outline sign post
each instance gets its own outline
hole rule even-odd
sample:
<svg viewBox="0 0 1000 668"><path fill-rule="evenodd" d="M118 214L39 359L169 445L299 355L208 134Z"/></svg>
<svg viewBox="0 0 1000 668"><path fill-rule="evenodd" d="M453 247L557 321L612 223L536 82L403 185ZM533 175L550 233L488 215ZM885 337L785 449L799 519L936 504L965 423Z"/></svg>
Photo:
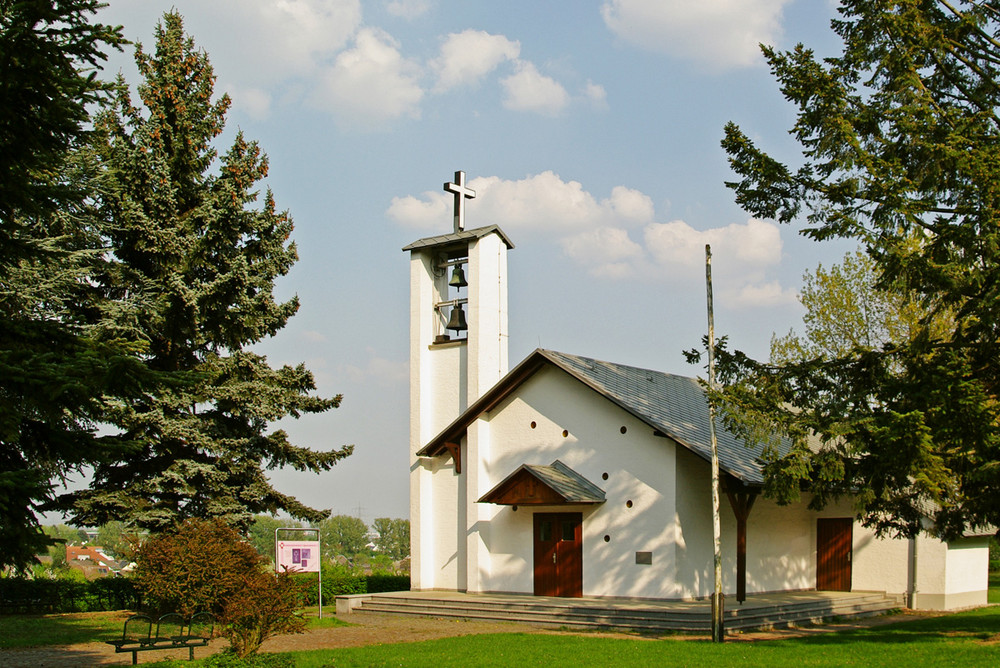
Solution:
<svg viewBox="0 0 1000 668"><path fill-rule="evenodd" d="M319 577L318 594L318 617L322 619L322 576L320 552L319 529L290 527L288 528L275 528L275 572L317 572ZM303 540L299 539L291 540L279 539L279 532L310 532L315 534L315 540Z"/></svg>

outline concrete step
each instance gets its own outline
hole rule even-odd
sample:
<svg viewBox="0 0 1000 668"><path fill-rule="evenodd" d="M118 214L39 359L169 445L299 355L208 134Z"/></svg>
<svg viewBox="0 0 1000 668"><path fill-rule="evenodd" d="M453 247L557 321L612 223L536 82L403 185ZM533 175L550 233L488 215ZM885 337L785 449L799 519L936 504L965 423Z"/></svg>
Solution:
<svg viewBox="0 0 1000 668"><path fill-rule="evenodd" d="M457 599L448 597L389 595L371 595L352 611L358 613L373 612L395 614L519 622L547 626L562 626L576 628L615 628L649 632L656 631L685 631L708 632L711 627L710 607L706 604L700 605L660 606L615 602L604 605L597 601L568 600L564 603L550 599L534 599L514 600L509 597L474 596ZM771 606L728 604L726 611L726 628L733 630L744 630L781 627L814 623L834 618L869 616L882 614L902 606L897 599L876 593L858 593L858 595L830 600L819 598Z"/></svg>

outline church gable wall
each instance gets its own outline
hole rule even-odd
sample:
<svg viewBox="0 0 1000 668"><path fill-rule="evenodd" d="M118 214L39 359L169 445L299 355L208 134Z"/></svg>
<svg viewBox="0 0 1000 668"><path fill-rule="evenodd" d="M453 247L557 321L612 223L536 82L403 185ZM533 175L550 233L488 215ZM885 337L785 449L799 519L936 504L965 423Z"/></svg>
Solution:
<svg viewBox="0 0 1000 668"><path fill-rule="evenodd" d="M520 506L515 512L510 506L497 506L481 532L489 547L490 571L482 586L488 591L533 592L532 516L536 512L583 512L583 595L588 596L628 596L672 599L678 596L674 583L674 532L669 520L674 516L674 444L667 439L652 436L652 429L560 370L548 367L538 372L489 415L491 449L478 490L481 496L524 463L550 465L556 458L604 490L607 498L604 504L576 506ZM651 564L636 564L636 552L649 553Z"/></svg>

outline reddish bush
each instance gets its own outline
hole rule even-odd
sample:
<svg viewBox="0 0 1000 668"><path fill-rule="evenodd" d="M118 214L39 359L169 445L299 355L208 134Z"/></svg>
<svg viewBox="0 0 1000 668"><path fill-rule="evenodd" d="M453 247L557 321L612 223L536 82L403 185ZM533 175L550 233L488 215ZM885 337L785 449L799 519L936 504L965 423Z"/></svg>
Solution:
<svg viewBox="0 0 1000 668"><path fill-rule="evenodd" d="M230 641L231 650L240 657L255 653L265 639L273 635L285 633L302 633L305 628L305 620L294 613L300 605L301 590L291 579L288 573L281 573L276 576L259 572L247 576L239 592L227 601L223 614L226 623L223 633Z"/></svg>
<svg viewBox="0 0 1000 668"><path fill-rule="evenodd" d="M205 610L214 612L219 618L221 633L230 640L232 651L239 657L254 653L266 638L277 633L303 632L306 623L294 613L301 601L301 590L287 574L275 575L265 568L267 561L234 530L218 520L191 519L182 523L173 532L161 534L145 542L137 552L136 580L148 603L160 612L174 611L186 616Z"/></svg>
<svg viewBox="0 0 1000 668"><path fill-rule="evenodd" d="M253 547L243 541L237 532L218 520L189 519L176 527L175 531L158 535L146 541L137 552L135 577L148 605L160 612L177 612L186 616L205 610L220 614L226 602L242 587L246 574L261 571L263 560Z"/></svg>

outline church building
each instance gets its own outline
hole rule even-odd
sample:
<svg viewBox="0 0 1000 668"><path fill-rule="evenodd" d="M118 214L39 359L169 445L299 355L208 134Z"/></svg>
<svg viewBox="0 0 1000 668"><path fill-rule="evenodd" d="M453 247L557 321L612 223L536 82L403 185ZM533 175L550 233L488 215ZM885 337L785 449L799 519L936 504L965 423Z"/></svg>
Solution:
<svg viewBox="0 0 1000 668"><path fill-rule="evenodd" d="M698 380L540 348L508 369L507 254L514 244L497 225L465 229L465 202L475 196L459 171L445 189L455 197L453 232L416 241L402 249L410 254L410 456L411 580L413 589L548 596L688 599L708 597L714 588L709 415L706 399ZM884 591L914 609L951 609L987 604L988 537L985 533L946 543L923 533L915 539L880 539L854 519L849 499L816 513L803 503L780 506L760 496L763 474L754 452L720 427L718 447L723 493L722 516L723 584L727 600L741 600L751 593L803 590Z"/></svg>

